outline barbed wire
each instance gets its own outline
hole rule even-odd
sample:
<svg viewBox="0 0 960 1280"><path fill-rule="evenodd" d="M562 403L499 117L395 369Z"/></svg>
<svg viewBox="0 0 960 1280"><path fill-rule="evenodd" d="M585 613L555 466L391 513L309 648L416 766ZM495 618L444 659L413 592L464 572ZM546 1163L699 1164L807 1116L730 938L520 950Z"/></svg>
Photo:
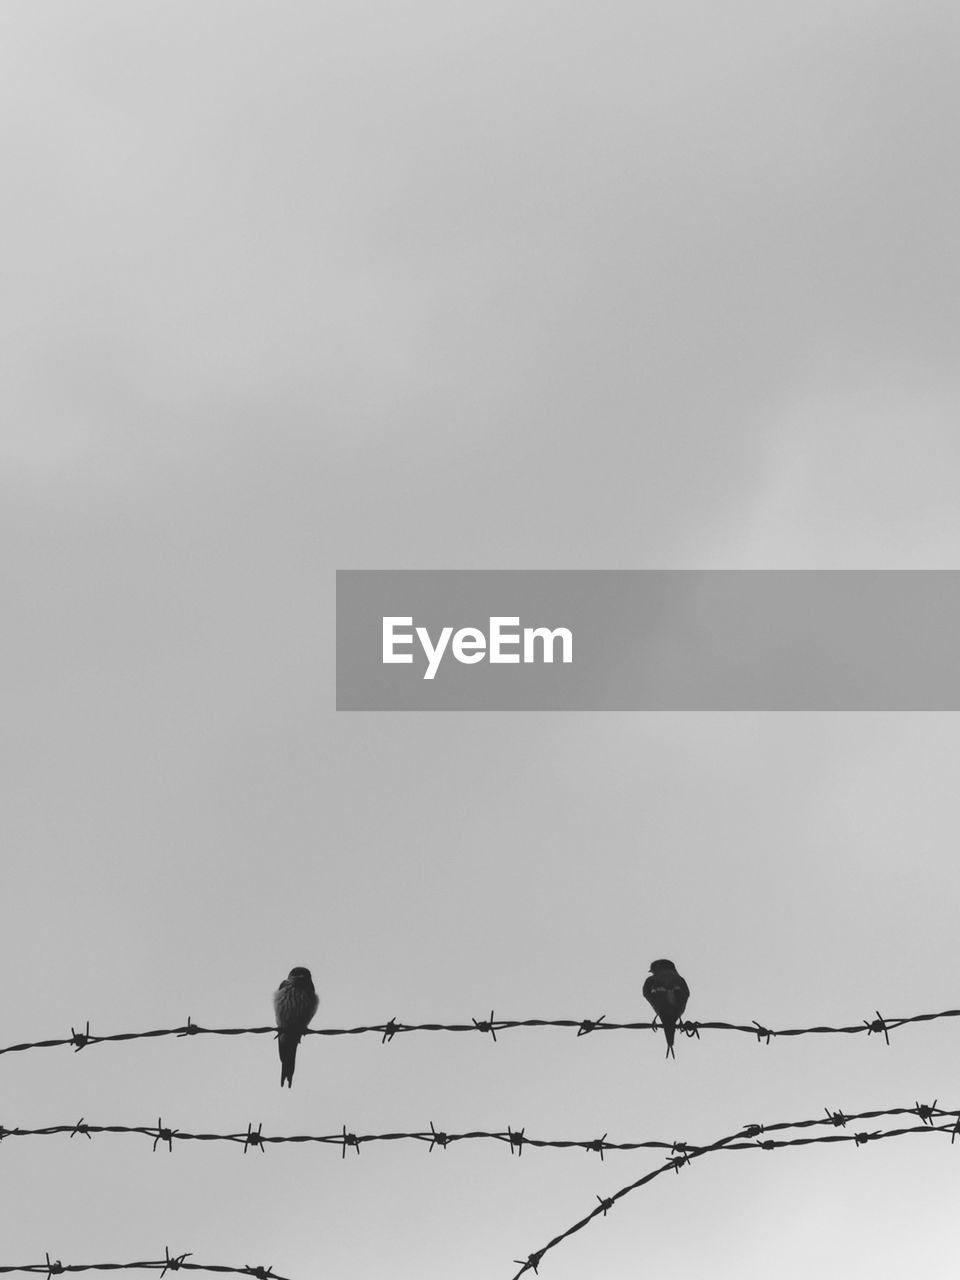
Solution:
<svg viewBox="0 0 960 1280"><path fill-rule="evenodd" d="M661 1029L658 1021L607 1022L605 1013L593 1019L496 1019L492 1010L489 1017L456 1024L427 1023L405 1024L393 1018L384 1023L346 1028L307 1028L304 1034L330 1037L379 1034L383 1043L389 1043L397 1035L421 1032L478 1033L490 1035L495 1042L498 1032L523 1028L552 1028L575 1029L578 1037L605 1031L657 1031ZM877 1011L874 1018L844 1026L815 1026L774 1029L754 1019L749 1025L718 1021L681 1021L676 1029L688 1037L699 1038L702 1030L732 1031L754 1035L759 1042L769 1043L771 1039L816 1034L881 1034L889 1045L889 1032L906 1025L960 1017L960 1009L900 1017L885 1017ZM71 1026L71 1036L21 1043L0 1047L0 1055L42 1048L70 1046L77 1052L91 1045L162 1037L276 1035L277 1027L217 1028L195 1024L189 1016L185 1025L177 1027L99 1035L91 1032L88 1020L81 1032Z"/></svg>
<svg viewBox="0 0 960 1280"><path fill-rule="evenodd" d="M0 1273L6 1274L15 1272L42 1275L49 1278L57 1275L90 1271L138 1270L159 1270L162 1278L168 1272L187 1270L233 1274L253 1277L257 1280L288 1280L273 1271L271 1266L232 1266L220 1264L201 1264L186 1261L193 1253L170 1254L169 1249L165 1246L163 1259L116 1263L71 1264L51 1259L47 1252L44 1262L19 1265L0 1265Z"/></svg>
<svg viewBox="0 0 960 1280"><path fill-rule="evenodd" d="M0 1126L0 1139L62 1135L91 1137L104 1134L136 1134L151 1140L154 1152L163 1144L172 1153L173 1141L224 1142L241 1145L244 1155L248 1149L265 1150L268 1145L308 1143L340 1147L343 1158L349 1148L359 1152L361 1146L369 1143L407 1141L428 1145L428 1154L436 1147L443 1149L458 1142L485 1140L507 1145L510 1154L522 1155L524 1148L576 1149L599 1154L602 1161L606 1151L632 1151L642 1149L662 1149L672 1154L705 1150L701 1145L683 1141L648 1140L628 1141L608 1140L607 1133L592 1139L546 1139L527 1136L524 1127L517 1129L510 1126L500 1131L476 1130L458 1133L437 1129L431 1120L429 1130L358 1134L343 1125L340 1132L323 1135L271 1135L262 1133L262 1123L234 1133L196 1133L165 1125L161 1116L156 1125L142 1126L88 1124L83 1118L73 1124L62 1124L31 1128ZM826 1112L828 1118L755 1127L764 1132L829 1124L845 1126L847 1122L899 1115L917 1115L925 1125L936 1119L952 1118L960 1132L960 1110L940 1109L936 1100L930 1105L917 1103L911 1108L893 1108L850 1115ZM741 1149L753 1143L725 1147L729 1150Z"/></svg>
<svg viewBox="0 0 960 1280"><path fill-rule="evenodd" d="M675 1143L670 1157L663 1164L607 1197L597 1196L598 1205L583 1217L526 1258L513 1260L521 1267L512 1278L518 1280L531 1269L536 1275L544 1255L598 1217L603 1216L623 1197L670 1171L679 1173L683 1166L702 1156L720 1151L751 1150L769 1150L818 1144L850 1142L859 1147L871 1142L918 1133L950 1133L951 1146L960 1132L960 1116L958 1112L939 1109L936 1099L933 1104L916 1103L911 1108L891 1108L847 1114L825 1108L825 1117L763 1125L754 1123L705 1146ZM833 1133L786 1139L761 1138L763 1134L821 1126L844 1128L852 1122L899 1115L917 1115L922 1123L911 1127L847 1133ZM953 1118L954 1124L937 1125L933 1122L940 1118Z"/></svg>
<svg viewBox="0 0 960 1280"><path fill-rule="evenodd" d="M507 1145L511 1154L521 1155L525 1146L538 1148L577 1149L599 1153L602 1160L605 1151L648 1148L673 1149L674 1143L654 1140L630 1142L609 1141L606 1132L602 1137L588 1140L543 1139L527 1136L524 1128L498 1131L476 1130L458 1133L437 1129L431 1121L429 1130L368 1134L356 1134L344 1125L339 1133L323 1135L271 1135L262 1133L262 1124L255 1127L249 1123L245 1132L227 1133L194 1133L166 1126L160 1117L155 1126L95 1125L81 1119L74 1124L53 1125L36 1128L8 1127L0 1124L0 1141L14 1137L61 1135L92 1137L101 1134L137 1134L153 1141L153 1149L164 1143L171 1152L173 1141L226 1142L241 1145L244 1152L252 1148L265 1149L267 1145L312 1143L340 1147L342 1156L351 1148L359 1152L361 1146L369 1143L407 1141L426 1144L430 1153L436 1147L444 1149L459 1142L485 1140Z"/></svg>
<svg viewBox="0 0 960 1280"><path fill-rule="evenodd" d="M339 1145L343 1158L349 1146L358 1151L364 1142L410 1140L444 1148L455 1142L483 1138L508 1144L511 1154L522 1155L524 1146L583 1149L604 1155L607 1150L665 1149L671 1153L664 1163L607 1197L596 1196L598 1206L526 1258L515 1260L519 1266L513 1280L532 1270L536 1275L544 1255L600 1216L605 1216L618 1200L672 1170L676 1173L694 1159L720 1151L763 1150L852 1141L857 1148L870 1142L920 1133L950 1133L952 1145L960 1132L960 1110L941 1108L937 1098L930 1104L915 1101L913 1106L875 1109L849 1113L824 1108L824 1116L766 1124L750 1123L735 1132L706 1145L680 1141L645 1140L636 1142L610 1142L606 1135L592 1140L552 1140L527 1137L524 1130L480 1131L452 1134L436 1129L431 1121L429 1131L366 1135L350 1134L344 1125L338 1135L265 1135L249 1123L244 1134L195 1134L165 1126L160 1117L156 1126L89 1125L82 1119L74 1125L58 1125L29 1129L0 1127L0 1140L17 1136L44 1136L67 1133L71 1136L110 1133L136 1133L152 1139L154 1151L163 1142L171 1152L173 1140L218 1141L241 1143L244 1153L253 1146L263 1150L267 1144L308 1142ZM0 1274L19 1272L51 1276L74 1272L102 1270L159 1270L162 1276L179 1269L247 1275L260 1280L285 1280L269 1267L189 1263L190 1252L171 1255L166 1246L164 1259L123 1263L64 1264L47 1256L43 1263L0 1266ZM843 1128L855 1122L909 1115L918 1117L920 1124L901 1128L773 1139L766 1134L817 1127ZM936 1124L937 1119L953 1123Z"/></svg>

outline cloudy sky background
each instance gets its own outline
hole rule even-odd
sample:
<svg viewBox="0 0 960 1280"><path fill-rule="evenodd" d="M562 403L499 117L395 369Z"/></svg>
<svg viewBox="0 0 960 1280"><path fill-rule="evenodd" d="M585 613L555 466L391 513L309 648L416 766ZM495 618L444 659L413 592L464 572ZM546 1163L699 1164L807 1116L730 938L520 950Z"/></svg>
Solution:
<svg viewBox="0 0 960 1280"><path fill-rule="evenodd" d="M692 985L691 1017L802 1026L957 1007L958 731L955 715L337 715L333 709L335 568L950 568L958 566L958 11L951 3L505 4L30 3L0 12L0 136L4 159L0 543L3 571L4 1043L175 1025L262 1026L277 982L294 963L311 966L322 996L319 1026L499 1016L646 1018L639 987L651 958L671 955ZM744 1035L706 1034L665 1064L660 1036L524 1031L500 1037L309 1038L291 1092L279 1093L276 1049L267 1037L175 1039L2 1056L2 1122L8 1129L78 1121L289 1133L525 1127L528 1136L709 1141L745 1124L937 1099L951 1108L960 1028L948 1020L877 1037L812 1037L760 1046ZM142 1137L9 1139L0 1153L6 1221L0 1263L121 1261L192 1249L196 1262L268 1263L285 1276L510 1277L520 1259L660 1160L653 1154L455 1149L274 1147L264 1156L210 1143L154 1153ZM544 1277L732 1276L951 1274L959 1158L945 1139L906 1138L884 1144L710 1157L639 1192L543 1260Z"/></svg>

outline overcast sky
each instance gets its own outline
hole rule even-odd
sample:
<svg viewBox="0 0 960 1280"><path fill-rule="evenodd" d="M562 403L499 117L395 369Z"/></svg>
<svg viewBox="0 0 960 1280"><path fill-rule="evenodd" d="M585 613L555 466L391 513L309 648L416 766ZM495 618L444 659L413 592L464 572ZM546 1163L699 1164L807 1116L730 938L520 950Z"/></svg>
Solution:
<svg viewBox="0 0 960 1280"><path fill-rule="evenodd" d="M7 2L0 12L0 139L3 167L0 549L3 573L3 1044L65 1035L88 1020L98 1034L180 1025L259 1026L271 1020L270 993L294 964L311 967L322 998L317 1026L498 1016L646 1019L640 988L650 960L669 955L692 986L689 1017L792 1026L937 1011L959 1005L957 930L960 733L955 715L336 714L333 707L335 568L958 568L958 155L960 12L951 2L509 3ZM948 1019L877 1037L806 1037L761 1046L746 1036L706 1032L665 1063L662 1036L536 1030L481 1036L308 1038L288 1093L270 1037L166 1039L0 1056L3 1126L166 1123L188 1131L294 1133L524 1127L530 1137L709 1141L751 1123L934 1100L953 1108L960 1027ZM3 1263L124 1261L191 1249L197 1262L271 1264L283 1276L495 1279L661 1157L462 1145L429 1155L420 1146L273 1147L263 1156L212 1142L153 1152L143 1137L11 1138L2 1147ZM662 1276L952 1275L960 1165L945 1138L713 1156L655 1182L543 1259L544 1280Z"/></svg>

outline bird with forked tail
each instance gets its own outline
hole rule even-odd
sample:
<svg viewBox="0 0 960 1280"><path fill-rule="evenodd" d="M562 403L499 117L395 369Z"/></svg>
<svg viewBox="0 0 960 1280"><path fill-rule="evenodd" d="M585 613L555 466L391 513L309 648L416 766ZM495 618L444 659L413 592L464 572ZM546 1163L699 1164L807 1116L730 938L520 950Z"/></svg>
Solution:
<svg viewBox="0 0 960 1280"><path fill-rule="evenodd" d="M672 961L661 959L653 962L642 989L644 996L654 1009L663 1027L667 1045L666 1057L675 1057L673 1046L676 1026L682 1017L690 994L686 981L678 973Z"/></svg>
<svg viewBox="0 0 960 1280"><path fill-rule="evenodd" d="M278 1033L279 1054L281 1063L281 1089L285 1083L292 1088L297 1049L302 1036L318 1009L319 1001L309 970L303 967L293 967L286 979L282 981L273 996L273 1005Z"/></svg>

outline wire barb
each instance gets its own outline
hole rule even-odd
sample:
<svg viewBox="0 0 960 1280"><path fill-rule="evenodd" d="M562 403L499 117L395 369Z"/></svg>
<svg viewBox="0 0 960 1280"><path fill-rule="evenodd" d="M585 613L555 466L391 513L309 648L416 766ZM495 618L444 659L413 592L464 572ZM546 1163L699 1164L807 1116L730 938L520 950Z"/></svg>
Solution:
<svg viewBox="0 0 960 1280"><path fill-rule="evenodd" d="M888 1020L884 1019L880 1013L876 1010L876 1020L869 1022L865 1022L869 1034L883 1034L886 1044L890 1044L888 1032Z"/></svg>
<svg viewBox="0 0 960 1280"><path fill-rule="evenodd" d="M252 1123L248 1123L247 1132L244 1139L243 1148L244 1155L250 1147L257 1147L264 1153L265 1149L262 1133L262 1123L261 1121L256 1130L253 1130Z"/></svg>
<svg viewBox="0 0 960 1280"><path fill-rule="evenodd" d="M360 1150L360 1141L356 1134L347 1132L344 1124L342 1129L341 1140L341 1159L345 1158L346 1151L348 1146L353 1147L359 1156Z"/></svg>
<svg viewBox="0 0 960 1280"><path fill-rule="evenodd" d="M168 1270L173 1271L180 1270L188 1257L193 1255L186 1252L182 1254L174 1255L170 1255L168 1246L164 1245L165 1254L164 1265L161 1274L161 1280Z"/></svg>
<svg viewBox="0 0 960 1280"><path fill-rule="evenodd" d="M546 1249L530 1254L526 1260L515 1259L514 1261L521 1265L521 1271L517 1273L518 1276L524 1274L527 1270L532 1270L535 1274L539 1274L538 1271L539 1264Z"/></svg>
<svg viewBox="0 0 960 1280"><path fill-rule="evenodd" d="M936 1098L932 1104L923 1104L915 1103L915 1107L916 1113L923 1123L928 1123L932 1125L932 1119L936 1111L938 1100Z"/></svg>
<svg viewBox="0 0 960 1280"><path fill-rule="evenodd" d="M435 1145L445 1149L449 1141L447 1133L442 1131L438 1132L434 1128L432 1120L430 1124L431 1137L428 1150L428 1154L432 1152Z"/></svg>
<svg viewBox="0 0 960 1280"><path fill-rule="evenodd" d="M496 1041L496 1030L494 1022L494 1012L492 1009L488 1020L481 1020L471 1019L477 1030L483 1033L489 1033L492 1037L493 1041Z"/></svg>
<svg viewBox="0 0 960 1280"><path fill-rule="evenodd" d="M156 1136L153 1143L153 1150L156 1151L158 1143L163 1142L167 1143L169 1152L172 1152L173 1139L180 1131L163 1126L162 1120L159 1116L156 1128Z"/></svg>
<svg viewBox="0 0 960 1280"><path fill-rule="evenodd" d="M71 1037L69 1042L73 1047L75 1052L79 1052L91 1041L89 1020L87 1020L84 1032L77 1032L71 1025Z"/></svg>
<svg viewBox="0 0 960 1280"><path fill-rule="evenodd" d="M514 1131L508 1125L507 1133L509 1144L510 1154L516 1154L522 1157L523 1149L523 1145L525 1141L524 1130Z"/></svg>
<svg viewBox="0 0 960 1280"><path fill-rule="evenodd" d="M607 1133L605 1132L601 1138L595 1139L587 1143L584 1148L588 1151L599 1153L601 1161L603 1161L606 1144Z"/></svg>
<svg viewBox="0 0 960 1280"><path fill-rule="evenodd" d="M88 1140L92 1140L92 1136L89 1131L88 1127L85 1123L83 1117L76 1123L76 1124L70 1134L71 1139L79 1134L86 1136Z"/></svg>

